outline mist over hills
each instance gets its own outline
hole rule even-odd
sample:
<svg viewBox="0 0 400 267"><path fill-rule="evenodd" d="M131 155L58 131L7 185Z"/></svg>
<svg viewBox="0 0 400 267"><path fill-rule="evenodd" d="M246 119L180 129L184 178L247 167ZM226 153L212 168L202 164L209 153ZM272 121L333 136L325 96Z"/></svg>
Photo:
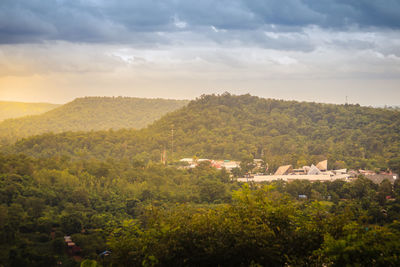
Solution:
<svg viewBox="0 0 400 267"><path fill-rule="evenodd" d="M22 102L4 101L0 101L0 122L6 119L15 118L30 115L35 115L43 113L53 109L60 106L59 104L43 103L28 103Z"/></svg>
<svg viewBox="0 0 400 267"><path fill-rule="evenodd" d="M68 131L81 131L102 130L128 128L133 128L138 129L146 126L167 113L175 110L189 103L185 100L151 99L124 97L87 97L83 98L78 98L66 104L42 114L38 115L14 119L9 119L0 123L0 138L4 140L15 140L19 138L49 132L58 133Z"/></svg>
<svg viewBox="0 0 400 267"><path fill-rule="evenodd" d="M265 99L248 95L237 96L226 93L222 95L204 95L181 108L164 116L146 128L139 130L122 129L117 131L109 131L50 134L35 136L22 140L12 146L4 147L4 151L21 153L41 157L59 156L64 155L74 158L88 158L92 157L100 159L114 158L159 161L161 152L166 148L169 161L193 156L218 159L230 159L265 158L272 168L284 163L300 166L328 158L331 167L340 168L344 167L377 169L398 168L400 160L400 112L353 105L336 105Z"/></svg>

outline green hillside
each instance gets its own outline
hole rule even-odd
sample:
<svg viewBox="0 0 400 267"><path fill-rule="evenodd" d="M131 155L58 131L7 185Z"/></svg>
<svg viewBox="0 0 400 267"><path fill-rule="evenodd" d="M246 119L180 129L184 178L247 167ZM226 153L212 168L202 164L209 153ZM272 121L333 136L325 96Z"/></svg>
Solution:
<svg viewBox="0 0 400 267"><path fill-rule="evenodd" d="M61 105L56 104L44 103L34 103L16 102L4 101L0 101L0 121L7 119L20 117L30 115L35 115L43 113L53 109Z"/></svg>
<svg viewBox="0 0 400 267"><path fill-rule="evenodd" d="M252 266L399 266L400 241L400 180L396 179L393 184L386 180L378 185L361 176L351 181L311 182L303 179L287 182L280 180L264 184L240 184L229 176L225 169L216 170L207 161L192 169L173 168L174 159L191 156L217 158L248 159L254 157L264 157L273 169L277 164L290 163L299 165L327 157L336 167L388 168L399 171L399 132L400 112L382 109L367 108L356 105L333 105L264 99L248 95L236 96L225 94L203 96L183 107L162 117L147 128L81 132L48 133L23 139L14 144L0 147L0 266L79 266L78 260L83 259L82 266ZM166 148L170 165L159 164L160 152Z"/></svg>
<svg viewBox="0 0 400 267"><path fill-rule="evenodd" d="M10 119L0 123L0 138L7 140L15 140L20 137L24 137L49 132L53 132L57 133L67 131L84 131L114 129L127 128L143 128L166 113L173 111L185 105L189 101L183 100L149 99L123 97L87 97L76 99L73 101L55 109L40 115L33 116L15 119Z"/></svg>
<svg viewBox="0 0 400 267"><path fill-rule="evenodd" d="M29 154L35 156L47 157L57 155L65 155L75 158L88 158L92 157L100 159L119 158L159 161L162 150L166 148L169 161L192 156L220 159L228 159L265 158L272 168L285 163L300 166L328 158L331 167L337 168L348 167L354 168L399 169L400 141L400 112L352 105L338 105L264 99L248 95L237 96L226 94L220 96L212 95L203 96L184 107L163 117L148 127L139 131L123 129L118 131L110 131L51 134L40 135L22 140L10 147L3 147L4 151ZM172 152L172 128L174 131Z"/></svg>

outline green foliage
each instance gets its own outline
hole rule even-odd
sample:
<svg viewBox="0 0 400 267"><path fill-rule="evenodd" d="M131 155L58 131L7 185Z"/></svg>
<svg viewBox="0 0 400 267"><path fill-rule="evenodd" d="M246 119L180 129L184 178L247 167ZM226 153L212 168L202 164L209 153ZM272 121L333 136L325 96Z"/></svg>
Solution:
<svg viewBox="0 0 400 267"><path fill-rule="evenodd" d="M82 261L80 265L80 267L96 267L100 266L96 261L87 259L87 260Z"/></svg>
<svg viewBox="0 0 400 267"><path fill-rule="evenodd" d="M324 183L304 181L285 182L277 181L262 185L254 184L241 187L233 181L225 170L218 171L205 161L193 169L182 169L173 160L189 156L220 159L226 158L242 160L241 169L233 170L236 176L252 168L253 158L264 157L271 171L283 162L300 165L327 158L338 168L353 167L397 170L399 151L399 112L348 105L344 106L263 99L247 95L239 96L224 94L220 96L203 96L180 109L165 116L145 129L51 134L45 134L20 140L16 144L2 147L6 154L0 154L0 266L56 266L59 261L65 266L78 266L64 242L64 235L71 235L73 241L81 248L82 266L181 266L395 266L399 265L400 245L400 178L393 185L385 180L378 186L362 176L351 182L337 181ZM165 165L157 163L165 146L170 164ZM107 98L87 98L75 102L95 101L100 106ZM81 108L69 113L87 116ZM133 99L115 98L116 102L129 102ZM98 256L105 250L112 250L109 256ZM174 148L173 153L171 130L173 126L174 132ZM299 199L299 195L306 195L308 199Z"/></svg>
<svg viewBox="0 0 400 267"><path fill-rule="evenodd" d="M321 249L317 254L319 255L320 259L319 263L328 266L400 266L400 261L399 253L400 251L400 244L399 240L400 236L400 232L392 232L385 228L380 227L366 228L360 227L357 225L351 225L345 229L345 233L342 238L336 239L327 234Z"/></svg>
<svg viewBox="0 0 400 267"><path fill-rule="evenodd" d="M387 193L398 198L398 182L394 186L386 182L376 185L362 177L352 182L335 181L326 183L302 181L289 183L278 181L263 185L238 186L225 171L218 171L205 162L195 169L185 170L153 163L142 164L135 160L106 161L90 160L69 160L61 157L40 159L19 155L0 156L0 264L6 266L53 266L60 261L66 266L77 266L67 252L63 236L71 234L72 240L82 249L80 256L84 259L93 260L101 264L117 266L136 266L140 265L173 266L201 265L214 266L263 265L279 266L330 265L338 266L353 262L363 265L375 262L377 266L398 264L400 203L398 199L386 199ZM111 250L111 255L102 257L98 255L105 250ZM307 194L308 200L298 200L298 194ZM84 264L95 264L92 260Z"/></svg>
<svg viewBox="0 0 400 267"><path fill-rule="evenodd" d="M137 161L102 162L94 160L70 161L64 158L42 159L29 158L23 155L0 156L0 252L0 265L39 266L56 265L52 263L60 260L65 264L66 245L63 239L63 235L71 235L74 242L82 249L81 256L96 259L98 254L106 250L105 240L109 233L127 219L146 218L146 211L150 205L167 207L176 203L190 203L229 202L232 185L225 171L219 171L209 166L203 166L190 171L171 168L158 164L139 165ZM216 189L207 191L202 182L216 183Z"/></svg>
<svg viewBox="0 0 400 267"><path fill-rule="evenodd" d="M270 171L274 171L279 165L290 164L297 166L314 163L326 158L332 163L332 167L343 168L398 169L398 158L400 151L400 111L361 107L357 105L335 105L264 99L247 95L238 96L224 94L219 96L213 95L205 95L178 110L168 114L145 129L75 133L47 134L24 139L11 146L3 147L4 151L29 154L37 157L61 156L65 155L77 159L95 158L104 160L110 157L114 159L133 158L141 162L159 161L164 148L166 148L169 162L185 157L194 156L202 158L248 160L262 157L268 162ZM172 127L174 131L174 139L172 152ZM67 125L67 121L59 120L60 124Z"/></svg>
<svg viewBox="0 0 400 267"><path fill-rule="evenodd" d="M123 97L86 97L77 99L59 107L51 110L43 114L15 119L10 119L0 123L0 140L10 141L14 141L18 138L49 132L81 131L102 130L128 128L143 128L166 113L173 111L187 104L188 101L180 100L152 99L147 99Z"/></svg>
<svg viewBox="0 0 400 267"><path fill-rule="evenodd" d="M346 206L344 211L333 209L333 203L327 202L312 201L305 203L295 201L286 195L278 192L273 184L256 190L246 186L233 193L234 201L230 204L201 207L186 204L164 209L153 207L147 210L145 227L141 227L139 222L132 220L126 221L109 236L108 243L113 252L113 264L120 266L247 266L252 265L267 266L397 266L400 260L398 256L400 251L399 232L382 226L361 225L355 221L355 211L350 211L352 205Z"/></svg>

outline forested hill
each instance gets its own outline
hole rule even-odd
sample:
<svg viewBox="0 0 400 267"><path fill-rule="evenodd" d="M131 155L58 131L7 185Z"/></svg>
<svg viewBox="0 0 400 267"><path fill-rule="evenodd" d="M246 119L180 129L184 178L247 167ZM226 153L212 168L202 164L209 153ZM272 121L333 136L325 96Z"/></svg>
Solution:
<svg viewBox="0 0 400 267"><path fill-rule="evenodd" d="M4 101L0 101L0 121L7 119L20 117L30 115L35 115L43 113L60 106L59 104L41 103L34 103L16 102Z"/></svg>
<svg viewBox="0 0 400 267"><path fill-rule="evenodd" d="M79 131L102 130L128 128L143 128L166 113L173 111L189 103L185 100L149 99L122 97L87 97L83 98L79 98L60 107L52 110L40 115L6 120L0 124L0 139L15 140L20 137L24 137L49 132Z"/></svg>
<svg viewBox="0 0 400 267"><path fill-rule="evenodd" d="M21 152L36 156L68 155L72 157L123 158L159 161L161 152L165 146L169 160L193 156L220 159L228 159L265 158L272 168L282 164L292 164L296 166L314 163L318 160L329 158L330 167L375 168L399 168L400 160L400 112L396 111L363 107L356 105L335 105L264 99L248 95L235 96L226 93L222 95L205 95L182 108L163 117L145 129L138 131L130 130L108 131L84 133L74 133L50 134L33 137L17 142L14 146L2 149L11 152ZM172 138L172 128L174 133Z"/></svg>

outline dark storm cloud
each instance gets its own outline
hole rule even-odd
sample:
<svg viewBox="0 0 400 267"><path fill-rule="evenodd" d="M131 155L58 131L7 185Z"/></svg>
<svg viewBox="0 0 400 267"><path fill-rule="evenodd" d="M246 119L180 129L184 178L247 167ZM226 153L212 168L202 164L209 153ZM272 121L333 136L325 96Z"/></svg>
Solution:
<svg viewBox="0 0 400 267"><path fill-rule="evenodd" d="M317 12L324 15L325 18L317 24L326 27L344 27L350 24L355 24L364 27L380 27L396 29L400 28L400 0L337 0L333 1L327 0L305 0L304 2L308 7Z"/></svg>
<svg viewBox="0 0 400 267"><path fill-rule="evenodd" d="M211 39L215 39L209 31L210 27L223 30L244 33L242 39L248 37L253 38L250 42L273 42L264 36L258 36L254 33L259 30L258 35L262 35L263 29L272 25L280 30L299 31L304 27L311 25L327 28L345 30L349 27L400 29L400 0L251 0L149 0L145 1L123 0L119 1L103 0L1 0L0 5L0 43L26 43L41 42L51 40L61 40L73 42L118 43L167 43L169 39L159 33L174 33L182 31L188 31Z"/></svg>

